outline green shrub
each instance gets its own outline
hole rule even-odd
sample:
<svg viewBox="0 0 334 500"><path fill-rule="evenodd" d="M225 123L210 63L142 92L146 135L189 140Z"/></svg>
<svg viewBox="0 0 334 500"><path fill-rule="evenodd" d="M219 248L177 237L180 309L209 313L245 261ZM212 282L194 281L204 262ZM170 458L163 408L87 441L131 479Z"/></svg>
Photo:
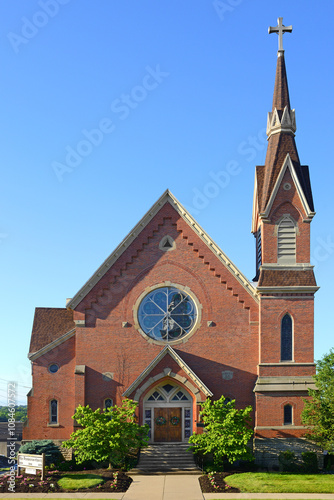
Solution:
<svg viewBox="0 0 334 500"><path fill-rule="evenodd" d="M303 462L302 467L303 472L310 474L313 473L317 473L318 471L318 463L317 454L314 452L303 452L302 454L302 458Z"/></svg>
<svg viewBox="0 0 334 500"><path fill-rule="evenodd" d="M298 472L299 468L297 464L296 463L296 459L294 451L286 450L279 454L279 459L280 469L284 472Z"/></svg>
<svg viewBox="0 0 334 500"><path fill-rule="evenodd" d="M19 448L19 453L28 454L33 454L40 455L45 452L45 464L49 465L57 463L62 457L59 449L52 440L33 440L33 441L26 443Z"/></svg>

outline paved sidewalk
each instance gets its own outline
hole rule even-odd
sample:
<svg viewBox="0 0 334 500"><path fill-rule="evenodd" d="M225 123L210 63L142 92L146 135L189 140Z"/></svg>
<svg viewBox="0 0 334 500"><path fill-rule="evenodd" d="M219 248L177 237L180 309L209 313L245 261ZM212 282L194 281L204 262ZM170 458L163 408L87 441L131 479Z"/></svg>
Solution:
<svg viewBox="0 0 334 500"><path fill-rule="evenodd" d="M294 500L334 500L334 494L291 494L242 493L238 494L228 493L215 493L203 494L200 488L198 479L200 475L136 475L132 477L133 481L127 492L123 493L63 493L59 494L53 493L41 493L37 494L17 493L0 493L0 499L25 498L37 499L41 498L86 499L139 500L209 500L260 499L264 500L277 499L281 500L285 499Z"/></svg>
<svg viewBox="0 0 334 500"><path fill-rule="evenodd" d="M124 495L123 500L199 500L203 500L203 495L200 488L198 479L200 475L151 475L147 476L133 476L133 482L128 490Z"/></svg>

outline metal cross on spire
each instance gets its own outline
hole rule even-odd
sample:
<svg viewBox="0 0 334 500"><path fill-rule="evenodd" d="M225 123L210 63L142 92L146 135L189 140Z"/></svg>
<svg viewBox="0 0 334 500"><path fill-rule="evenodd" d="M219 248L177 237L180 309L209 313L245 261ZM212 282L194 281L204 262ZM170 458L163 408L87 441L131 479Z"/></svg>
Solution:
<svg viewBox="0 0 334 500"><path fill-rule="evenodd" d="M283 51L283 34L286 32L292 32L292 26L284 26L282 23L283 18L279 16L278 21L278 26L274 27L269 27L268 29L268 33L277 33L279 37L279 51Z"/></svg>

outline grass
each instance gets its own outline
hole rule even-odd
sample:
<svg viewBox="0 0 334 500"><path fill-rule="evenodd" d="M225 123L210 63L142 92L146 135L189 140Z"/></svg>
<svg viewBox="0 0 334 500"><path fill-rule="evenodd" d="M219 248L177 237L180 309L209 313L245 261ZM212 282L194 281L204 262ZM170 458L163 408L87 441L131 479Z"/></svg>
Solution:
<svg viewBox="0 0 334 500"><path fill-rule="evenodd" d="M84 474L80 475L74 474L66 474L61 477L58 481L59 486L64 489L75 490L83 488L89 488L95 486L104 482L103 477L93 474Z"/></svg>
<svg viewBox="0 0 334 500"><path fill-rule="evenodd" d="M241 492L260 493L334 493L334 475L310 474L256 473L251 473L235 474L226 478L226 483L234 487L239 488Z"/></svg>

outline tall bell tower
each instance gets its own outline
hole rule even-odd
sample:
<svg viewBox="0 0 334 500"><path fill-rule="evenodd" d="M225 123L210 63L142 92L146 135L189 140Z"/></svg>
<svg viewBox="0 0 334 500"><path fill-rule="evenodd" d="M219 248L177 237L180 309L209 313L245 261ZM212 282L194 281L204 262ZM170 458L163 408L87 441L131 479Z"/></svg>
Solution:
<svg viewBox="0 0 334 500"><path fill-rule="evenodd" d="M277 459L277 453L284 448L295 449L297 454L304 450L307 443L302 438L305 431L301 423L301 412L303 408L303 397L307 397L307 389L314 386L312 376L315 372L313 343L314 335L313 311L315 293L318 289L310 259L310 223L315 215L308 166L301 165L295 141L296 123L295 110L291 109L283 45L283 34L292 31L292 26L285 27L279 17L278 26L269 28L269 33L278 33L279 43L272 109L268 114L267 127L268 144L265 165L256 167L252 227L252 231L256 238L256 260L257 266L255 280L260 301L258 378L254 389L256 402L255 451L258 462Z"/></svg>

